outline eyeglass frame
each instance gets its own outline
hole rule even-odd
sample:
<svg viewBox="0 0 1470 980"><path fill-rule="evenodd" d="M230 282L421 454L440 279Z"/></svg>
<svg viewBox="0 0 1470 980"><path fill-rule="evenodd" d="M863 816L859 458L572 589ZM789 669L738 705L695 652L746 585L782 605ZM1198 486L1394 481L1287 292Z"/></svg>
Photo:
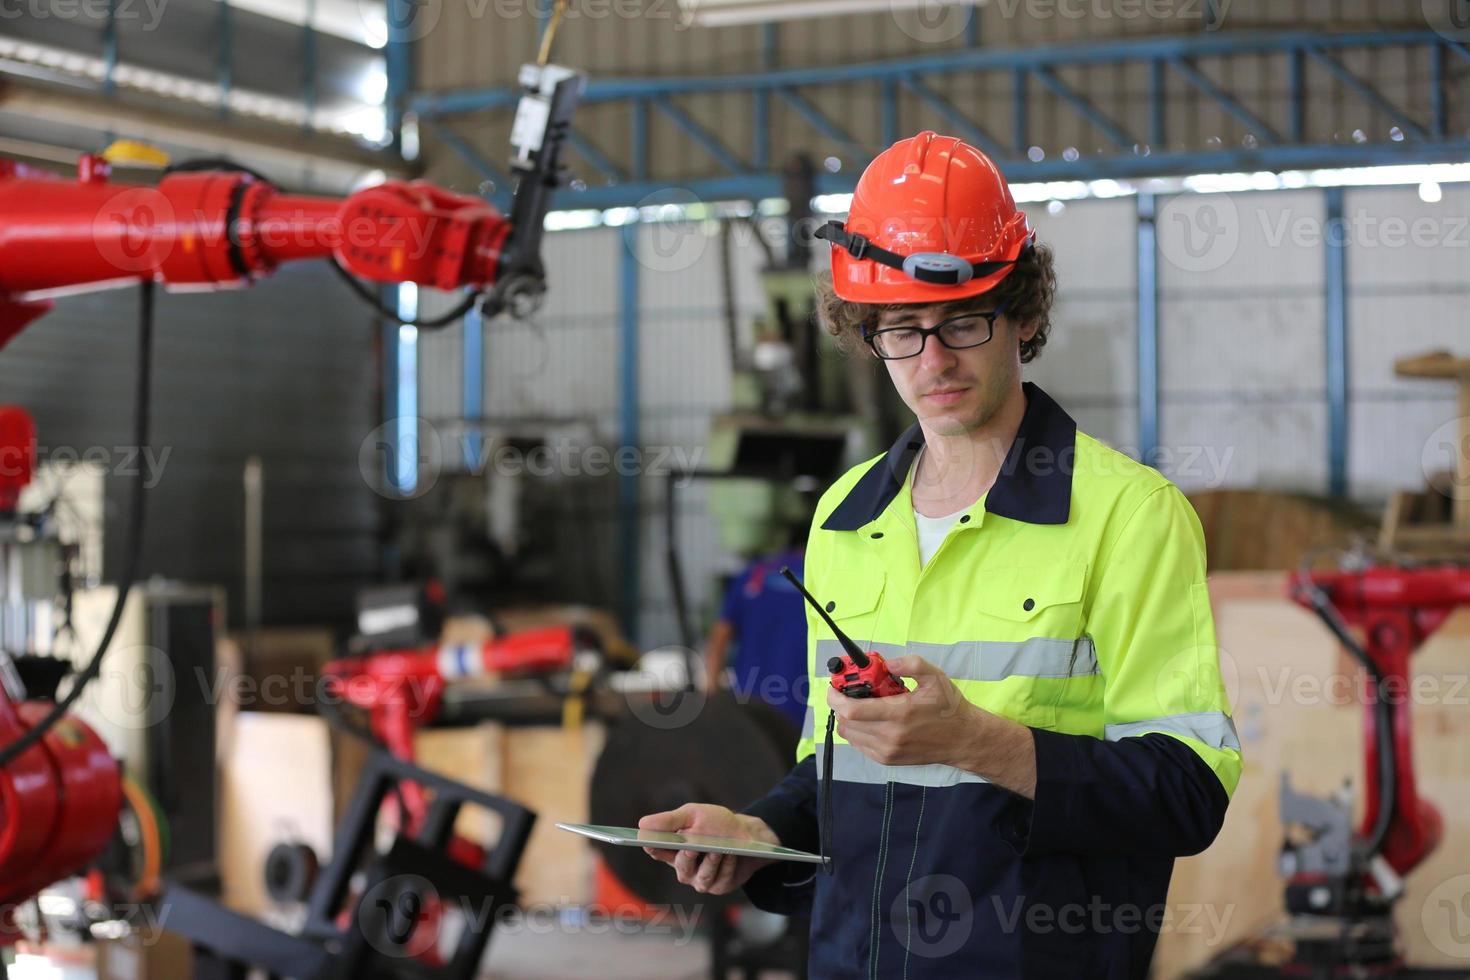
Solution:
<svg viewBox="0 0 1470 980"><path fill-rule="evenodd" d="M995 320L1004 314L1008 301L1004 300L993 311L985 312L980 311L959 313L944 319L932 327L902 326L883 328L869 331L865 324L863 330L863 338L877 358L885 360L900 360L920 356L924 352L930 335L935 336L947 350L967 350L982 346L993 339ZM977 343L959 347L955 347L945 342L940 332L946 326L957 320L973 317L984 318L987 322L987 335L985 339ZM899 330L917 331L921 336L920 348L913 354L890 357L886 356L879 351L876 340L880 334Z"/></svg>

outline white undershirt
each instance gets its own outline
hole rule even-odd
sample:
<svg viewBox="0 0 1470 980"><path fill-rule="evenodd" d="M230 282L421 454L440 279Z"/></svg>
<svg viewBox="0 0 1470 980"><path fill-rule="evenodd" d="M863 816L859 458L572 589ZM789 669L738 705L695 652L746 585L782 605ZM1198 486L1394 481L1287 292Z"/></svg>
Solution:
<svg viewBox="0 0 1470 980"><path fill-rule="evenodd" d="M958 523L961 517L969 510L969 505L950 514L938 517L929 517L921 514L915 506L914 512L919 548L921 568L925 566L937 551L949 533ZM911 476L917 474L919 462L924 450L922 446L912 466Z"/></svg>
<svg viewBox="0 0 1470 980"><path fill-rule="evenodd" d="M926 565L939 548L951 530L969 508L963 508L953 513L940 517L927 517L915 510L915 515L921 564L921 568Z"/></svg>

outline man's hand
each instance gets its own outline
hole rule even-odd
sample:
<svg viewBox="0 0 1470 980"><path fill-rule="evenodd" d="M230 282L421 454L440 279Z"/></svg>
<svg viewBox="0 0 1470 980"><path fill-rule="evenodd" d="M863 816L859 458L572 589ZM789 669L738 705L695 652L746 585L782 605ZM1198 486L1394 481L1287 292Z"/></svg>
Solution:
<svg viewBox="0 0 1470 980"><path fill-rule="evenodd" d="M637 825L640 829L734 838L777 845L781 842L765 822L756 817L736 813L722 806L691 803L674 810L643 816ZM769 859L683 850L644 848L650 856L673 867L680 882L702 893L723 895L742 887L755 871L773 862Z"/></svg>
<svg viewBox="0 0 1470 980"><path fill-rule="evenodd" d="M907 655L886 661L892 674L917 680L907 695L865 699L850 698L829 687L827 705L837 717L837 733L866 756L883 765L945 764L970 771L1030 799L1034 795L1035 779L1034 743L1029 728L990 713L968 701L944 672L916 655Z"/></svg>

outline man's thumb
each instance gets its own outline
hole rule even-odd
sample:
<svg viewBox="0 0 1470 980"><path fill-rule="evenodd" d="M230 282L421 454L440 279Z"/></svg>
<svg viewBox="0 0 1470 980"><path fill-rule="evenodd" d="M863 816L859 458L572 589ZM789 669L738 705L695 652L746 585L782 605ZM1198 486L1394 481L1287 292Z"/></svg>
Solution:
<svg viewBox="0 0 1470 980"><path fill-rule="evenodd" d="M644 830L671 831L678 831L690 823L695 815L695 804L689 803L671 811L667 811L646 815L639 819L638 828Z"/></svg>
<svg viewBox="0 0 1470 980"><path fill-rule="evenodd" d="M917 655L909 654L887 660L887 664L891 672L900 676L916 678L940 673L937 667Z"/></svg>

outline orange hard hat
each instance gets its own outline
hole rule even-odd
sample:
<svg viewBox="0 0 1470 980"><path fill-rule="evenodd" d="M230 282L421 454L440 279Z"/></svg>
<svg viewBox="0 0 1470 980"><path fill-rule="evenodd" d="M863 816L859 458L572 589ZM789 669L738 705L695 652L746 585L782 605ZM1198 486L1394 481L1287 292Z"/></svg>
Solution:
<svg viewBox="0 0 1470 980"><path fill-rule="evenodd" d="M1007 276L1035 236L1024 213L1018 210L1003 176L990 157L959 139L924 131L885 150L868 165L857 184L846 223L833 221L816 231L816 237L831 241L833 288L841 299L859 303L890 304L944 302L984 294Z"/></svg>

